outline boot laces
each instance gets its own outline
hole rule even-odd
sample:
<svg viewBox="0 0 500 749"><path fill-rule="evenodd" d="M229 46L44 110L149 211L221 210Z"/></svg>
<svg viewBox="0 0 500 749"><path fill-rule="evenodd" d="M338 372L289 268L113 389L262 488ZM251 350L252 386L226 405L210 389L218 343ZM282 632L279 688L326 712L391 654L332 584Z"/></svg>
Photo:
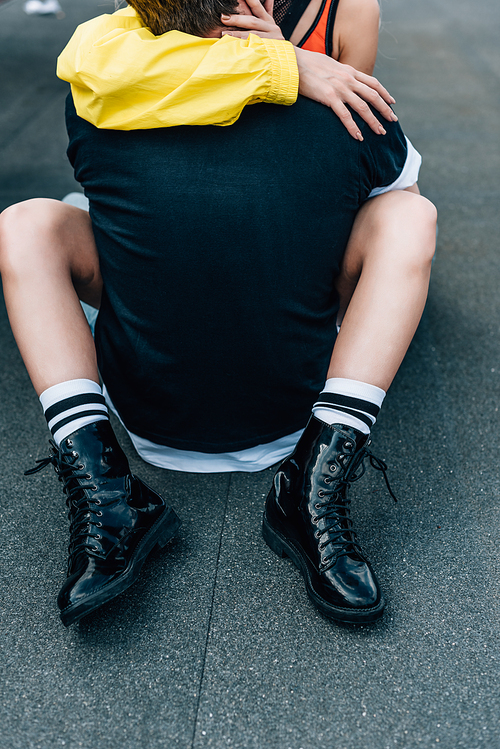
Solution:
<svg viewBox="0 0 500 749"><path fill-rule="evenodd" d="M83 464L75 462L80 458L75 450L61 450L54 441L50 439L50 456L36 461L36 466L26 471L24 475L32 475L44 469L49 465L53 465L59 481L63 482L63 490L66 495L66 504L69 510L68 515L70 522L70 542L68 548L68 572L71 568L73 561L79 552L86 550L96 556L104 556L104 552L99 552L99 546L92 543L90 539L101 540L101 534L88 531L102 527L100 520L93 519L102 517L102 512L97 507L102 504L100 498L92 499L85 494L84 490L97 491L98 487L93 483L84 483L80 480L92 480L92 475L83 471Z"/></svg>
<svg viewBox="0 0 500 749"><path fill-rule="evenodd" d="M324 572L331 568L341 556L350 556L353 552L366 562L366 557L357 539L356 533L353 529L353 521L350 515L351 498L347 495L351 484L360 479L364 474L366 470L364 462L365 458L369 458L370 464L374 469L382 472L390 495L397 503L397 499L392 490L387 475L388 465L365 447L362 451L355 467L351 473L348 468L344 476L337 479L325 477L324 483L328 485L335 484L331 489L322 489L317 493L321 497L325 497L324 501L316 502L314 506L316 510L325 511L315 516L316 522L325 519L331 522L322 529L315 532L315 536L318 541L320 551L330 544L334 547L331 554L323 556L320 565L320 572ZM320 540L326 535L325 541Z"/></svg>

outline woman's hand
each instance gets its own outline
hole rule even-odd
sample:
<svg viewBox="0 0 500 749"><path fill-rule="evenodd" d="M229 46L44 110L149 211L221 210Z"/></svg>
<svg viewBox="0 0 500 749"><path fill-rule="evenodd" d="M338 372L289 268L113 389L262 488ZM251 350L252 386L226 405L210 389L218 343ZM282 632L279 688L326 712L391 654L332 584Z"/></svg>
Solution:
<svg viewBox="0 0 500 749"><path fill-rule="evenodd" d="M227 27L227 31L223 31L221 35L228 35L240 38L247 38L250 33L254 33L261 37L282 40L284 39L282 32L275 22L272 15L274 0L265 0L264 6L259 0L240 0L238 8L240 12L229 16L221 15L221 22Z"/></svg>
<svg viewBox="0 0 500 749"><path fill-rule="evenodd" d="M363 140L362 135L346 104L359 114L376 134L385 134L385 130L368 105L368 103L381 113L387 121L397 121L397 117L389 105L395 103L394 99L376 78L360 72L348 65L344 65L321 53L295 48L299 72L299 93L330 107L355 139Z"/></svg>
<svg viewBox="0 0 500 749"><path fill-rule="evenodd" d="M377 79L339 62L326 55L295 47L299 74L299 93L331 108L354 138L363 141L362 135L349 110L348 106L359 114L376 134L385 134L385 129L373 113L368 104L377 110L387 121L398 121L390 106L395 100ZM273 0L266 0L263 6L259 0L240 0L239 7L240 13L221 17L222 22L228 29L223 34L246 39L250 33L263 37L284 40L283 34L272 18Z"/></svg>

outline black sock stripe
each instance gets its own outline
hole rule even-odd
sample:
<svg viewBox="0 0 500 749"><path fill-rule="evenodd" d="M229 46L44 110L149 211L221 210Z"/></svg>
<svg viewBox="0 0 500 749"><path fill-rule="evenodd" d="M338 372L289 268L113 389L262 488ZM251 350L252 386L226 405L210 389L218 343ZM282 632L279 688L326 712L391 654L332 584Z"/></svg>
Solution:
<svg viewBox="0 0 500 749"><path fill-rule="evenodd" d="M343 407L340 407L333 409L329 406L324 406L327 408L348 414L352 415L358 419L363 422L371 429L374 424L374 420L370 418L370 416L356 410ZM317 403L313 405L313 410L319 407L323 407L323 404Z"/></svg>
<svg viewBox="0 0 500 749"><path fill-rule="evenodd" d="M323 402L320 400L313 404L313 409L322 408L326 410L334 410L351 414L361 419L362 420L366 420L362 417L369 418L369 423L373 425L377 419L362 411L344 406L340 406L327 403Z"/></svg>
<svg viewBox="0 0 500 749"><path fill-rule="evenodd" d="M53 418L61 413L77 406L89 404L100 404L105 405L105 399L103 395L90 393L88 394L82 394L69 397L58 402L49 407L45 412L46 422L50 422Z"/></svg>
<svg viewBox="0 0 500 749"><path fill-rule="evenodd" d="M101 410L90 410L86 411L77 413L62 419L52 426L50 432L51 430L52 435L61 428L67 424L78 419L89 416L102 416L108 418L108 413Z"/></svg>
<svg viewBox="0 0 500 749"><path fill-rule="evenodd" d="M376 418L381 408L371 402L348 396L326 392L321 392L318 398L318 403L322 402L336 406L341 406L348 407L360 410L371 415Z"/></svg>

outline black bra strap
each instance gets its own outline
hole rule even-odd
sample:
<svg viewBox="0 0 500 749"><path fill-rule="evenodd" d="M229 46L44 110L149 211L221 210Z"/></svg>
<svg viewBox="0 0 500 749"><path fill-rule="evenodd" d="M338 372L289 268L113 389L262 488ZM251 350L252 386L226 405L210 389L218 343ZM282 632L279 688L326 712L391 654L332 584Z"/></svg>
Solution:
<svg viewBox="0 0 500 749"><path fill-rule="evenodd" d="M339 0L332 0L328 16L326 31L326 54L331 57L333 56L333 29L335 21Z"/></svg>
<svg viewBox="0 0 500 749"><path fill-rule="evenodd" d="M316 28L324 12L325 7L328 0L322 0L320 8L313 23L302 38L297 45L298 47L302 47L309 38L313 32Z"/></svg>
<svg viewBox="0 0 500 749"><path fill-rule="evenodd" d="M280 25L280 27L285 39L289 39L303 14L309 4L310 0L292 0L291 6Z"/></svg>
<svg viewBox="0 0 500 749"><path fill-rule="evenodd" d="M291 6L286 15L280 27L286 39L289 39L310 1L311 0L293 0ZM333 56L333 31L339 0L332 0L328 12L328 16L326 30L325 51L328 56ZM313 32L320 20L323 14L327 0L323 0L321 6L313 23L301 40L298 42L297 46L302 47Z"/></svg>

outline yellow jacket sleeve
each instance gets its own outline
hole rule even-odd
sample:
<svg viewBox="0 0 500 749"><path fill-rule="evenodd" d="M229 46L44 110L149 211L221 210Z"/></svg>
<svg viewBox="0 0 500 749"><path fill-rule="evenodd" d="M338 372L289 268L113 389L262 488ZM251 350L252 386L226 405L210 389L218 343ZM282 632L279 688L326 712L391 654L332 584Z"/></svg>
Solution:
<svg viewBox="0 0 500 749"><path fill-rule="evenodd" d="M70 83L77 114L99 128L129 130L181 125L229 125L236 121L245 105L256 102L265 102L289 105L295 102L298 90L298 70L293 46L289 42L266 39L251 35L246 41L226 36L219 39L201 38L173 30L157 37L144 27L132 8L127 8L110 15L103 15L79 26L58 59L57 76Z"/></svg>

